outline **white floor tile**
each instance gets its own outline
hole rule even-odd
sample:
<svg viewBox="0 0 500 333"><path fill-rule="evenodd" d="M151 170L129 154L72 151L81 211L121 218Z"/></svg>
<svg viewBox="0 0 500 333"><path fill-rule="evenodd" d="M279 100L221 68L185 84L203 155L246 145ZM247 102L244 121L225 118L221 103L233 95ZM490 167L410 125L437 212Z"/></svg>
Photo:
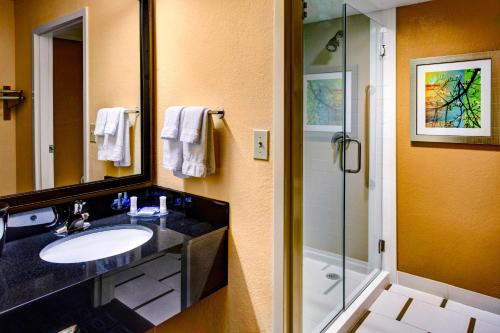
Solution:
<svg viewBox="0 0 500 333"><path fill-rule="evenodd" d="M173 291L144 306L136 310L137 313L152 323L157 326L175 315L181 311L181 293Z"/></svg>
<svg viewBox="0 0 500 333"><path fill-rule="evenodd" d="M474 328L474 333L499 333L500 331L500 327L477 319Z"/></svg>
<svg viewBox="0 0 500 333"><path fill-rule="evenodd" d="M399 333L403 332L408 333L422 333L426 331L413 327L405 323L384 316L373 312L371 312L361 325L356 331L356 333Z"/></svg>
<svg viewBox="0 0 500 333"><path fill-rule="evenodd" d="M500 327L500 315L489 312L482 310L469 306L453 301L448 301L445 308L448 310L467 315L488 323ZM500 332L500 329L497 331Z"/></svg>
<svg viewBox="0 0 500 333"><path fill-rule="evenodd" d="M435 333L449 333L466 332L469 324L470 317L466 315L461 314L436 306L416 300L413 301L404 315L401 321L424 330Z"/></svg>
<svg viewBox="0 0 500 333"><path fill-rule="evenodd" d="M181 292L181 279L182 275L181 272L178 273L168 278L161 281L160 282L179 292Z"/></svg>
<svg viewBox="0 0 500 333"><path fill-rule="evenodd" d="M156 259L145 263L136 267L139 270L145 273L145 274L158 280L164 278L181 270L181 262L171 256L163 256Z"/></svg>
<svg viewBox="0 0 500 333"><path fill-rule="evenodd" d="M383 315L389 318L396 319L396 318L403 308L408 299L408 297L394 293L389 292L384 290L375 302L370 306L370 311Z"/></svg>
<svg viewBox="0 0 500 333"><path fill-rule="evenodd" d="M116 285L120 284L124 282L140 276L145 274L141 271L135 268L131 268L124 271L118 273L113 276L114 278L114 284Z"/></svg>
<svg viewBox="0 0 500 333"><path fill-rule="evenodd" d="M148 276L143 276L125 283L115 288L115 298L117 299L127 306L132 309L172 289L171 288L163 284Z"/></svg>
<svg viewBox="0 0 500 333"><path fill-rule="evenodd" d="M399 285L395 284L387 291L395 293L421 301L427 303L439 306L444 299L441 297L413 289Z"/></svg>

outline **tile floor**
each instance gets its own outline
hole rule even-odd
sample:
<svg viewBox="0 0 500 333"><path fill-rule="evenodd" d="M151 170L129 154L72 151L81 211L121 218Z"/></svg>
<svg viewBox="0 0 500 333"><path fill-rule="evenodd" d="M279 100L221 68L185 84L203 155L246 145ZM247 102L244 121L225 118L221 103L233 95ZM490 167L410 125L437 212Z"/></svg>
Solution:
<svg viewBox="0 0 500 333"><path fill-rule="evenodd" d="M180 255L168 253L117 274L114 277L115 286L114 291L114 297L123 304L128 307L153 324L158 325L178 313L181 309L181 266Z"/></svg>
<svg viewBox="0 0 500 333"><path fill-rule="evenodd" d="M398 285L389 285L372 305L355 327L352 332L363 333L418 333L422 332L441 333L500 333L500 315L488 312L452 301L446 300L440 297Z"/></svg>

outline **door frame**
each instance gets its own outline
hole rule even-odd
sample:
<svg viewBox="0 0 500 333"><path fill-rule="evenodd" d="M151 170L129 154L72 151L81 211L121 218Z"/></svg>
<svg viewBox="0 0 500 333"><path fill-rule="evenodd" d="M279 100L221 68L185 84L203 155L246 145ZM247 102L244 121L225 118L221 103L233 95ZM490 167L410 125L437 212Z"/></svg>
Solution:
<svg viewBox="0 0 500 333"><path fill-rule="evenodd" d="M284 2L284 79L283 145L283 186L281 190L283 194L283 232L282 236L283 254L282 274L283 278L283 332L302 333L302 249L303 245L302 232L302 179L303 167L302 163L303 155L302 146L303 142L303 42L303 0L293 0ZM300 149L292 149L295 147L301 147ZM274 195L278 196L279 191Z"/></svg>
<svg viewBox="0 0 500 333"><path fill-rule="evenodd" d="M88 53L88 7L84 8L76 12L56 19L33 29L32 34L32 48L33 52L32 59L32 81L33 103L32 109L33 115L33 174L35 182L35 190L49 189L54 187L54 155L44 148L53 143L53 64L52 33L63 28L80 23L82 24L83 36L83 124L83 182L89 182L89 124ZM41 128L48 129L42 132Z"/></svg>

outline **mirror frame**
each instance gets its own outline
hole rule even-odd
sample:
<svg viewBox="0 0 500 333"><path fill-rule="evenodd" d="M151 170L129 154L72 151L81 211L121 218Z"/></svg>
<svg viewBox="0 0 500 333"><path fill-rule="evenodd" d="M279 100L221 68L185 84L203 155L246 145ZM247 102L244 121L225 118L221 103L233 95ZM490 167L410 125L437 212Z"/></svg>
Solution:
<svg viewBox="0 0 500 333"><path fill-rule="evenodd" d="M153 108L155 104L154 85L154 39L153 0L138 0L140 8L140 73L141 117L142 131L141 135L142 145L142 154L141 158L142 168L142 174L102 180L92 182L42 190L9 195L0 197L0 202L7 202L11 208L11 212L23 211L70 201L76 199L83 199L120 191L126 191L152 185L153 171Z"/></svg>

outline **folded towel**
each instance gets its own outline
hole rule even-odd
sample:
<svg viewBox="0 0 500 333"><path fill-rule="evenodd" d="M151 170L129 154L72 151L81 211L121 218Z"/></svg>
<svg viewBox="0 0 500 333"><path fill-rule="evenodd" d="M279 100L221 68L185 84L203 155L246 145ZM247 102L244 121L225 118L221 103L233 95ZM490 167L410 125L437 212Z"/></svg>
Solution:
<svg viewBox="0 0 500 333"><path fill-rule="evenodd" d="M115 135L118 128L119 122L122 115L124 111L124 108L119 107L115 107L113 108L109 108L107 113L105 129L104 130L104 134L107 135Z"/></svg>
<svg viewBox="0 0 500 333"><path fill-rule="evenodd" d="M98 150L98 160L109 161L113 161L115 166L126 167L131 165L130 152L130 129L131 124L126 113L124 108L109 108L107 111L106 123L104 129L104 135L97 136Z"/></svg>
<svg viewBox="0 0 500 333"><path fill-rule="evenodd" d="M206 107L203 112L202 123L199 143L189 143L183 142L183 153L182 174L187 176L198 177L204 177L215 173L215 157L214 148L213 125L213 121ZM185 130L183 127L181 131Z"/></svg>
<svg viewBox="0 0 500 333"><path fill-rule="evenodd" d="M105 128L107 115L109 109L107 108L103 108L99 110L97 114L94 132L94 135L99 136L103 136Z"/></svg>
<svg viewBox="0 0 500 333"><path fill-rule="evenodd" d="M121 160L117 161L114 161L114 166L117 167L129 167L131 164L130 141L130 128L132 127L132 123L131 123L127 113L125 111L124 114L124 130L123 143L121 149Z"/></svg>
<svg viewBox="0 0 500 333"><path fill-rule="evenodd" d="M177 130L177 137L168 139L162 135L163 143L163 166L165 169L173 171L175 176L182 177L182 173L183 151L183 143L178 140L181 134L181 129L180 125L182 122L184 115L183 108L179 108L178 117L180 118L168 119L176 123L178 127ZM171 116L176 113L177 109L174 109L174 112L172 112ZM170 128L174 126L169 124ZM169 107L167 110L171 110ZM171 111L166 111L167 113Z"/></svg>
<svg viewBox="0 0 500 333"><path fill-rule="evenodd" d="M179 138L181 113L184 107L182 106L173 106L165 109L164 120L164 124L161 133L161 139L173 139L177 140Z"/></svg>
<svg viewBox="0 0 500 333"><path fill-rule="evenodd" d="M169 140L171 139L165 140L164 138L163 147L163 167L168 170L176 172L181 172L183 159L182 160L183 152L183 145L181 141L175 140Z"/></svg>
<svg viewBox="0 0 500 333"><path fill-rule="evenodd" d="M202 122L203 117L208 108L199 106L194 107L185 107L182 111L183 115L182 117L181 126L180 141L187 143L199 143L200 141Z"/></svg>

